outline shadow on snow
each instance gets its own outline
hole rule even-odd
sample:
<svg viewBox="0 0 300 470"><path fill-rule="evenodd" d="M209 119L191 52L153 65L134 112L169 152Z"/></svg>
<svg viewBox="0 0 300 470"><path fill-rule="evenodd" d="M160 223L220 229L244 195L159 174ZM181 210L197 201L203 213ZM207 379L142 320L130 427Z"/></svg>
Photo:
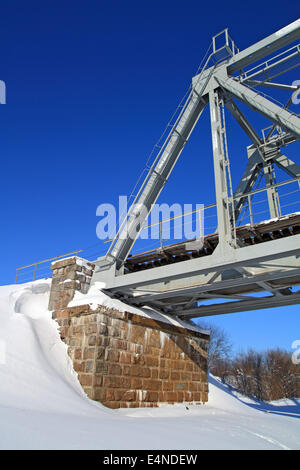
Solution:
<svg viewBox="0 0 300 470"><path fill-rule="evenodd" d="M242 393L230 385L219 381L211 375L209 375L209 383L215 386L232 397L245 405L262 412L267 413L295 418L300 418L300 403L299 399L287 399L291 404L282 405L274 403L270 403L259 400L253 397L249 397L252 401L252 403L243 400L242 397L243 397ZM286 400L282 399L281 401Z"/></svg>

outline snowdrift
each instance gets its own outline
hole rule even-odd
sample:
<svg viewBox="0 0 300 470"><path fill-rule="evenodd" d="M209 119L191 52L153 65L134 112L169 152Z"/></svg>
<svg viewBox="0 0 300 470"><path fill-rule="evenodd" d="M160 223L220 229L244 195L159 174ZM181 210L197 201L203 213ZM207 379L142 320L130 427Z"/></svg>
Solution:
<svg viewBox="0 0 300 470"><path fill-rule="evenodd" d="M64 344L60 339L57 326L47 308L51 280L43 280L21 285L0 287L0 449L300 449L300 401L290 400L267 404L251 400L224 385L216 378L210 377L209 403L201 406L170 405L155 409L134 409L110 410L88 399L81 388Z"/></svg>

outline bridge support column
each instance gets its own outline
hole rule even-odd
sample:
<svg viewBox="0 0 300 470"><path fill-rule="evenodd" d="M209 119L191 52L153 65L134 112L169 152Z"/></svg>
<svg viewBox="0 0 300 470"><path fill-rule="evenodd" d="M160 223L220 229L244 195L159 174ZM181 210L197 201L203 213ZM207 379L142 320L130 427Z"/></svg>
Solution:
<svg viewBox="0 0 300 470"><path fill-rule="evenodd" d="M177 403L200 404L205 403L208 399L207 362L208 332L188 325L184 327L151 318L107 308L101 305L97 306L83 305L54 312L53 316L61 327L61 335L68 346L68 352L83 389L91 399L98 401L110 408L131 407L155 407L164 403L173 404Z"/></svg>
<svg viewBox="0 0 300 470"><path fill-rule="evenodd" d="M153 407L163 403L179 403L202 404L208 400L207 360L207 352L209 341L209 332L201 329L191 323L173 319L148 310L147 315L137 309L135 314L95 304L95 297L93 293L93 304L88 304L88 294L86 305L67 307L71 295L66 296L64 286L70 282L74 283L73 296L77 285L86 280L79 281L78 276L85 276L84 270L77 272L78 267L85 267L84 262L74 258L61 261L53 266L54 270L51 293L53 317L59 324L61 338L68 346L68 352L83 389L91 399L98 401L110 408L131 407ZM72 280L68 280L71 274Z"/></svg>

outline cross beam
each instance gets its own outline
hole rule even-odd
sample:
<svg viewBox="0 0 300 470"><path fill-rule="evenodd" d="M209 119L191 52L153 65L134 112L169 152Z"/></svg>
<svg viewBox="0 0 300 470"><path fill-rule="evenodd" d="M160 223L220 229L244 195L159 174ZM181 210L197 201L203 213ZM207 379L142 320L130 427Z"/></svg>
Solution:
<svg viewBox="0 0 300 470"><path fill-rule="evenodd" d="M300 38L300 19L297 20L260 41L242 51L233 57L227 66L228 74L232 74L237 71L241 70L254 63L273 53L296 40Z"/></svg>

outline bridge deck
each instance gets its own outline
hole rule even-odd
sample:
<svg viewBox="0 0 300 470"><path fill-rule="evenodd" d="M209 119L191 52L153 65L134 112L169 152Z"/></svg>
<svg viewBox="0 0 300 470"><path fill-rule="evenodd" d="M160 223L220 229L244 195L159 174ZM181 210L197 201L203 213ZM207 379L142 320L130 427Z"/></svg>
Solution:
<svg viewBox="0 0 300 470"><path fill-rule="evenodd" d="M240 249L233 250L234 257L219 258L216 248L218 244L218 233L207 235L201 240L189 240L131 256L127 259L125 275L121 274L107 281L106 292L130 304L138 306L149 306L165 313L182 317L196 317L291 305L300 303L300 291L295 287L300 285L300 268L299 264L300 248L300 212L250 225L239 226L236 230L237 241ZM196 261L202 257L201 263Z"/></svg>
<svg viewBox="0 0 300 470"><path fill-rule="evenodd" d="M218 233L213 233L205 236L202 241L194 239L164 246L164 247L129 256L125 265L125 272L130 273L153 268L186 260L206 256L212 254L218 243ZM273 219L252 225L249 224L236 227L236 236L240 247L258 244L276 239L288 237L300 233L300 213L296 213L276 219Z"/></svg>

